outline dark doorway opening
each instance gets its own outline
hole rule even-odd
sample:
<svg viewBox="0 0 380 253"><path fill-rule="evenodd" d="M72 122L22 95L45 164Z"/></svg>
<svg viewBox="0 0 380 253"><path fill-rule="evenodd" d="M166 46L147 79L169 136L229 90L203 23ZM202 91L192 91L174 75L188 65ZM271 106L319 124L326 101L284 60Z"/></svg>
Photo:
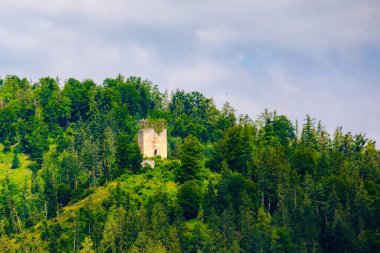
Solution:
<svg viewBox="0 0 380 253"><path fill-rule="evenodd" d="M156 148L154 151L154 155L157 155L158 152Z"/></svg>

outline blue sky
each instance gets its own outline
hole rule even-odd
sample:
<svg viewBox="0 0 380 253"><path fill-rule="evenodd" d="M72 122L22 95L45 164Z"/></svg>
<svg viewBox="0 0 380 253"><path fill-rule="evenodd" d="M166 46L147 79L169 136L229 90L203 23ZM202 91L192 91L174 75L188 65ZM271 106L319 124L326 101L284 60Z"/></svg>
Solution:
<svg viewBox="0 0 380 253"><path fill-rule="evenodd" d="M192 0L155 0L150 1L110 0L106 1L90 0L1 0L0 5L0 75L14 74L36 80L43 76L59 76L62 82L70 76L80 79L91 78L100 84L105 77L113 77L120 73L126 76L137 75L150 80L162 90L184 89L188 91L197 90L214 99L219 108L228 99L239 113L247 113L254 119L266 108L300 121L308 114L322 122L331 133L338 126L343 126L343 131L365 132L370 139L380 140L380 1L374 0L257 0Z"/></svg>

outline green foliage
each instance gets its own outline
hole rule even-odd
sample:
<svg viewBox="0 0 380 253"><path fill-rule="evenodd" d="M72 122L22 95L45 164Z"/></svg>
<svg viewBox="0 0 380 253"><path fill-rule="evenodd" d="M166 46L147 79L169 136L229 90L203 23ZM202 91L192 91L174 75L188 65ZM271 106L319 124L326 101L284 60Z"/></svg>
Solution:
<svg viewBox="0 0 380 253"><path fill-rule="evenodd" d="M20 161L17 153L14 153L12 161L12 165L11 167L12 169L16 169L20 167Z"/></svg>
<svg viewBox="0 0 380 253"><path fill-rule="evenodd" d="M127 170L135 172L139 169L142 161L142 157L136 140L132 139L125 134L122 134L118 136L117 141L116 161L120 170ZM116 175L120 175L120 172L119 174Z"/></svg>
<svg viewBox="0 0 380 253"><path fill-rule="evenodd" d="M183 143L183 139L180 137L172 137L168 136L168 157L171 159L180 159L181 147Z"/></svg>
<svg viewBox="0 0 380 253"><path fill-rule="evenodd" d="M87 80L80 82L72 78L69 78L66 83L63 90L63 94L71 101L68 103L71 107L71 121L75 121L79 119L87 117L90 110L90 106L94 98L96 85L92 80Z"/></svg>
<svg viewBox="0 0 380 253"><path fill-rule="evenodd" d="M56 91L50 96L52 96L48 103L45 107L43 113L43 115L46 121L47 121L51 128L53 128L56 124L62 127L64 127L68 125L69 119L71 115L71 103L70 99L61 92L60 91Z"/></svg>
<svg viewBox="0 0 380 253"><path fill-rule="evenodd" d="M81 248L80 253L94 253L95 251L93 249L93 243L91 239L92 238L87 237L86 236L84 240L81 244L82 246L82 250Z"/></svg>
<svg viewBox="0 0 380 253"><path fill-rule="evenodd" d="M174 227L169 230L168 247L168 252L176 253L180 253L182 252L180 242L178 238L178 236L177 229Z"/></svg>
<svg viewBox="0 0 380 253"><path fill-rule="evenodd" d="M200 190L196 183L193 181L186 181L180 188L178 192L178 196L177 197L179 206L180 206L184 215L184 216L187 220L196 218L198 214L199 208L201 201L201 197Z"/></svg>
<svg viewBox="0 0 380 253"><path fill-rule="evenodd" d="M193 92L187 93L182 90L177 90L172 94L169 106L170 117L169 124L170 131L173 136L179 136L183 138L189 135L195 136L203 142L212 141L219 139L223 130L231 124L234 124L234 109L226 105L226 107L222 114L217 110L212 99L206 98L199 92Z"/></svg>
<svg viewBox="0 0 380 253"><path fill-rule="evenodd" d="M11 151L11 147L9 139L5 139L3 143L3 152L5 153L9 153Z"/></svg>
<svg viewBox="0 0 380 253"><path fill-rule="evenodd" d="M160 133L162 130L167 128L167 124L165 120L166 119L144 119L139 122L139 129L152 128L158 133Z"/></svg>
<svg viewBox="0 0 380 253"><path fill-rule="evenodd" d="M165 210L161 203L156 203L153 205L152 212L151 220L152 232L152 238L156 240L158 240L162 242L166 240L166 236L168 233L168 228L169 224L167 215L166 214Z"/></svg>
<svg viewBox="0 0 380 253"><path fill-rule="evenodd" d="M0 240L0 252L378 252L380 247L380 186L380 155L373 142L363 134L344 133L340 126L331 137L319 122L307 115L304 123L300 128L283 115L265 110L254 122L247 116L236 118L234 109L228 102L219 111L212 100L197 92L174 91L169 98L168 92L162 93L150 82L137 77L126 78L120 75L115 78L107 78L102 85L97 85L91 80L80 81L70 78L61 87L58 79L45 77L33 84L24 78L9 76L0 81ZM155 159L155 167L141 167L142 159L137 142L138 123L145 118L147 125L159 130L167 121L169 159Z"/></svg>
<svg viewBox="0 0 380 253"><path fill-rule="evenodd" d="M253 160L252 161L253 149L253 138L255 133L255 129L252 125L248 124L240 124L232 127L227 130L224 135L220 143L219 149L216 151L218 156L220 160L225 161L228 167L233 170L245 173L249 173L252 168Z"/></svg>
<svg viewBox="0 0 380 253"><path fill-rule="evenodd" d="M181 149L180 158L182 166L182 171L179 176L179 180L183 182L189 180L197 179L199 176L199 174L204 165L203 150L203 146L196 137L190 135L184 139L184 143L182 144Z"/></svg>
<svg viewBox="0 0 380 253"><path fill-rule="evenodd" d="M221 235L210 229L208 225L198 220L193 220L195 221L186 222L185 225L183 237L183 246L184 252L225 252L221 243L222 238Z"/></svg>
<svg viewBox="0 0 380 253"><path fill-rule="evenodd" d="M126 246L122 239L123 227L125 224L126 211L121 207L116 210L112 210L108 215L105 223L103 233L103 237L100 243L100 247L102 252L122 252L126 247Z"/></svg>
<svg viewBox="0 0 380 253"><path fill-rule="evenodd" d="M165 253L167 252L165 247L164 247L160 241L156 242L155 243L152 239L142 232L140 232L136 240L133 245L128 252L133 253Z"/></svg>
<svg viewBox="0 0 380 253"><path fill-rule="evenodd" d="M265 125L262 129L261 134L263 135L262 138L266 145L270 145L272 146L280 144L285 147L288 147L291 142L295 139L295 130L291 122L283 115L277 116L275 113L273 116L271 115L264 114Z"/></svg>
<svg viewBox="0 0 380 253"><path fill-rule="evenodd" d="M110 127L107 127L104 131L102 137L101 154L102 152L101 158L102 156L101 162L104 169L104 173L105 175L106 181L111 180L112 180L112 175L116 173L112 173L112 169L115 168L116 162L116 139L115 135Z"/></svg>
<svg viewBox="0 0 380 253"><path fill-rule="evenodd" d="M15 253L16 251L14 243L13 243L7 235L2 235L0 238L0 253Z"/></svg>

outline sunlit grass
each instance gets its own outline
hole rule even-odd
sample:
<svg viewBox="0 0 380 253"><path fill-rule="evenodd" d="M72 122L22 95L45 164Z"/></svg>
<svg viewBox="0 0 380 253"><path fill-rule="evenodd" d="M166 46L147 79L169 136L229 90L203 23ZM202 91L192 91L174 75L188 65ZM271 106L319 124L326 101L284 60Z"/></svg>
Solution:
<svg viewBox="0 0 380 253"><path fill-rule="evenodd" d="M5 177L9 177L10 181L18 186L25 187L25 183L29 184L28 185L28 188L30 188L31 182L32 171L27 168L31 161L29 160L29 156L28 156L24 154L18 154L18 155L20 162L20 167L16 169L11 169L14 152L12 151L8 153L4 153L4 148L2 144L0 144L0 180L7 178Z"/></svg>

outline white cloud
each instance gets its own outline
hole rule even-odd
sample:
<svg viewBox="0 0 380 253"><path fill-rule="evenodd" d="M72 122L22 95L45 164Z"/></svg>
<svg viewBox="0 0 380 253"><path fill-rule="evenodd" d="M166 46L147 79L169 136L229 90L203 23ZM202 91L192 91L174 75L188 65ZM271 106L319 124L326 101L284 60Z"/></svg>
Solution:
<svg viewBox="0 0 380 253"><path fill-rule="evenodd" d="M171 89L181 86L185 87L187 91L196 90L202 90L206 91L212 89L225 80L229 80L231 77L230 69L222 66L214 62L198 62L194 65L190 66L181 66L173 69L169 75L167 79L167 83Z"/></svg>
<svg viewBox="0 0 380 253"><path fill-rule="evenodd" d="M0 6L0 75L15 74L36 79L45 75L60 76L62 81L71 76L81 79L92 78L100 82L106 77L121 73L125 75L139 75L152 81L163 89L183 88L187 90L199 90L208 96L214 97L219 107L228 98L240 113L249 113L253 117L265 108L275 109L293 119L297 118L302 120L306 112L322 120L330 130L341 124L347 130L367 132L380 143L380 133L378 129L380 110L380 30L377 26L380 22L380 2L373 0L355 1L323 0L319 1L309 0L219 0L190 1L158 0L111 0L107 1L91 0L2 0Z"/></svg>

